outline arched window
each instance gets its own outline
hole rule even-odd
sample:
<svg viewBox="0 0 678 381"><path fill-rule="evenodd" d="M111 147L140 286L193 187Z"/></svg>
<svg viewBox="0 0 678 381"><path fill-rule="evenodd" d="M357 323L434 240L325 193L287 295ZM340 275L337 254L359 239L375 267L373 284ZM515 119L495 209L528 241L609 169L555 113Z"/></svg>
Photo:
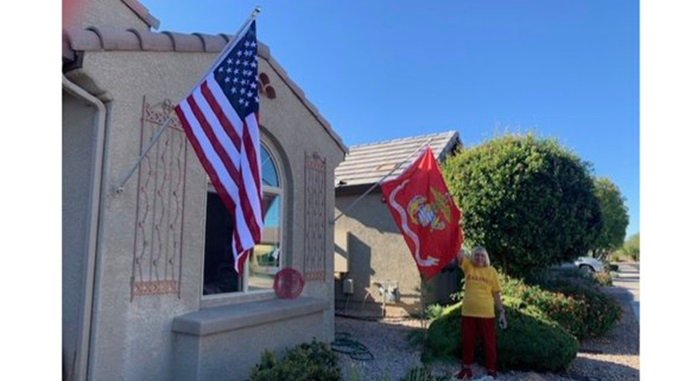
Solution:
<svg viewBox="0 0 678 381"><path fill-rule="evenodd" d="M271 290L273 286L273 280L282 262L283 191L280 167L269 149L261 143L262 186L263 196L262 209L264 217L264 229L261 243L256 245L242 274L238 274L235 270L231 243L233 228L232 216L228 212L210 183L208 194L206 217L205 256L203 275L203 295L208 295L238 292L254 292L260 290Z"/></svg>

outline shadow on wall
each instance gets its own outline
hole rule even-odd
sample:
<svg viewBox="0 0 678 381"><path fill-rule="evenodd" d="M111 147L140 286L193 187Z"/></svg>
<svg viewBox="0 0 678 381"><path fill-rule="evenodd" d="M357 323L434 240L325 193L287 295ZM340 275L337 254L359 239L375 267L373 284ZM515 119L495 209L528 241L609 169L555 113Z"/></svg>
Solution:
<svg viewBox="0 0 678 381"><path fill-rule="evenodd" d="M361 308L365 305L372 305L376 300L367 292L371 286L370 281L375 272L371 266L372 252L372 248L353 234L348 232L348 252L350 252L348 271L341 279L336 280L335 291L336 308L339 310L344 310L348 308L348 303L350 303L352 309ZM353 283L353 294L344 294L342 284L344 279L351 279ZM344 252L340 248L334 247L340 253Z"/></svg>
<svg viewBox="0 0 678 381"><path fill-rule="evenodd" d="M451 298L452 294L458 292L461 288L461 271L455 264L450 264L444 268L435 276L427 281L423 281L418 289L419 293L409 294L402 294L401 297L405 298L409 298L419 301L413 304L398 303L398 306L403 309L411 316L424 316L427 307L433 304L437 304L445 306L453 304L458 301ZM421 303L423 297L423 307Z"/></svg>

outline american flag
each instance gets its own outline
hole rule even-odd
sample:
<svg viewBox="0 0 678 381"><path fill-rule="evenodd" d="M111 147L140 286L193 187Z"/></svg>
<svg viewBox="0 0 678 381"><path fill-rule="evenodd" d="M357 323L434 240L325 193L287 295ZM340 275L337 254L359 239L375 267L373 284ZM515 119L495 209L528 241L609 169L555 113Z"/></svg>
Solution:
<svg viewBox="0 0 678 381"><path fill-rule="evenodd" d="M235 42L219 56L210 70L187 97L174 108L198 157L225 206L234 218L233 245L236 271L241 273L249 253L256 243L260 242L262 231L262 199L259 128L258 123L259 100L257 89L257 76L258 72L256 26L253 19L236 38Z"/></svg>

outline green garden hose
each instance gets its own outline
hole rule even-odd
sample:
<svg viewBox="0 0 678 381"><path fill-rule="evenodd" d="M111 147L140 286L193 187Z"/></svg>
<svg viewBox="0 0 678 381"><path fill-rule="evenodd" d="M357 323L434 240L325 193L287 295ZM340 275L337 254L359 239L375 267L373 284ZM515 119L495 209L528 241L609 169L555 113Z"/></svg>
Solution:
<svg viewBox="0 0 678 381"><path fill-rule="evenodd" d="M354 339L352 339L350 334L346 332L337 332L335 336L335 341L331 343L331 349L336 352L349 355L352 359L362 361L369 361L374 360L374 356L365 345Z"/></svg>

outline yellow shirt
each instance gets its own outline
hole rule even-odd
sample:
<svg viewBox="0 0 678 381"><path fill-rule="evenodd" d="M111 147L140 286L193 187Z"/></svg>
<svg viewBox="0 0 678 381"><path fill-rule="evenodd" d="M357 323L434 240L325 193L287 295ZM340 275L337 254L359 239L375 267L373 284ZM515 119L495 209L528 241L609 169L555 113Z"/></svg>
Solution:
<svg viewBox="0 0 678 381"><path fill-rule="evenodd" d="M493 292L501 292L497 272L494 267L490 266L482 267L476 267L469 258L464 258L461 267L465 275L465 291L462 306L462 316L489 318L495 317L494 302Z"/></svg>

